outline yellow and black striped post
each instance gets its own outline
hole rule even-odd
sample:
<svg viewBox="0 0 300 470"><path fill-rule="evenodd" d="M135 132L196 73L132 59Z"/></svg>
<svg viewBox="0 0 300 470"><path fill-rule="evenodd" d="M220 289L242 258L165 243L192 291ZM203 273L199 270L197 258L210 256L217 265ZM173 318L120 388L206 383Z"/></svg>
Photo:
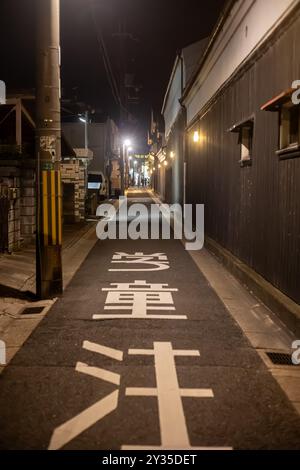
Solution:
<svg viewBox="0 0 300 470"><path fill-rule="evenodd" d="M62 206L61 179L59 170L42 170L40 180L38 225L37 236L37 293L39 298L49 298L58 295L62 293L62 265L61 261L62 239Z"/></svg>
<svg viewBox="0 0 300 470"><path fill-rule="evenodd" d="M61 294L63 289L62 270L62 203L60 169L61 153L61 127L60 104L60 58L59 35L59 14L60 0L44 0L36 2L37 36L37 69L36 92L36 146L37 168L37 204L36 284L37 296L41 299L51 298Z"/></svg>
<svg viewBox="0 0 300 470"><path fill-rule="evenodd" d="M60 171L56 170L42 170L42 231L41 235L43 239L44 246L54 246L62 244L62 237L61 200L61 184Z"/></svg>

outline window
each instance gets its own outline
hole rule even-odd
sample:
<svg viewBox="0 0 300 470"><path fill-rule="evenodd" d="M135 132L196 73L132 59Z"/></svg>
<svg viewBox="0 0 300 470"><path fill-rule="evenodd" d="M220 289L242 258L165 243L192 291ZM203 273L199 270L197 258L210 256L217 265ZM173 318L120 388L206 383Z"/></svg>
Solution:
<svg viewBox="0 0 300 470"><path fill-rule="evenodd" d="M240 146L240 158L239 162L242 167L251 165L252 161L252 148L253 144L254 124L254 118L250 118L235 125L228 131L240 134L239 135L238 143Z"/></svg>
<svg viewBox="0 0 300 470"><path fill-rule="evenodd" d="M251 160L252 156L252 151L253 129L253 122L248 126L241 126L240 131L239 138L239 142L241 146L241 162L245 162L247 160Z"/></svg>
<svg viewBox="0 0 300 470"><path fill-rule="evenodd" d="M282 105L280 112L280 134L279 151L298 150L300 142L300 105L293 105L291 101L287 104Z"/></svg>
<svg viewBox="0 0 300 470"><path fill-rule="evenodd" d="M300 105L293 104L291 97L292 93L296 90L290 89L283 92L278 96L274 98L260 108L265 111L277 112L279 116L278 124L279 130L279 139L278 148L276 152L282 160L283 159L298 157L300 156Z"/></svg>

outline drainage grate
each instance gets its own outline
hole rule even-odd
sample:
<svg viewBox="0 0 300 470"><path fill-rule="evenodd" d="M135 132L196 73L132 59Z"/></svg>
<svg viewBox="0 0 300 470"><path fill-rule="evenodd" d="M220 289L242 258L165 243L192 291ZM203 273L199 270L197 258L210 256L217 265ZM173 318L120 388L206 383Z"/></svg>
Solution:
<svg viewBox="0 0 300 470"><path fill-rule="evenodd" d="M25 308L22 312L22 315L37 314L38 314L42 313L45 307L43 306L38 306L34 307L29 307Z"/></svg>
<svg viewBox="0 0 300 470"><path fill-rule="evenodd" d="M293 366L294 364L293 365L291 354L285 353L267 352L266 354L270 360L271 360L274 365L284 365Z"/></svg>

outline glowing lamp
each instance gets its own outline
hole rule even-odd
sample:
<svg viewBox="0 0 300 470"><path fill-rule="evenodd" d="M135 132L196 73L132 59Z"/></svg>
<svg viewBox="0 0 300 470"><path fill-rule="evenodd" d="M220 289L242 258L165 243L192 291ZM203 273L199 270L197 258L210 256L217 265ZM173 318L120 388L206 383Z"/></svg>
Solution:
<svg viewBox="0 0 300 470"><path fill-rule="evenodd" d="M193 140L195 143L199 142L200 138L199 132L197 131L195 131L193 135Z"/></svg>

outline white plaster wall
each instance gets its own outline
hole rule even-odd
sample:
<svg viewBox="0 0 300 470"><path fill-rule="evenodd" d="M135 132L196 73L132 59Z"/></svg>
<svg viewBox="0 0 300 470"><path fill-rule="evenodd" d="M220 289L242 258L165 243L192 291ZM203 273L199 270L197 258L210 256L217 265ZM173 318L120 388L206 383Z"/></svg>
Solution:
<svg viewBox="0 0 300 470"><path fill-rule="evenodd" d="M299 4L300 0L239 0L234 6L222 29L199 74L197 79L185 100L185 104L187 108L187 118L188 124L214 95L226 80L228 80L241 63L262 43L283 20L295 5Z"/></svg>
<svg viewBox="0 0 300 470"><path fill-rule="evenodd" d="M181 91L181 65L180 60L177 63L177 64L172 82L170 87L164 112L165 124L165 134L167 138L173 125L180 110L180 105L179 100L182 94Z"/></svg>

